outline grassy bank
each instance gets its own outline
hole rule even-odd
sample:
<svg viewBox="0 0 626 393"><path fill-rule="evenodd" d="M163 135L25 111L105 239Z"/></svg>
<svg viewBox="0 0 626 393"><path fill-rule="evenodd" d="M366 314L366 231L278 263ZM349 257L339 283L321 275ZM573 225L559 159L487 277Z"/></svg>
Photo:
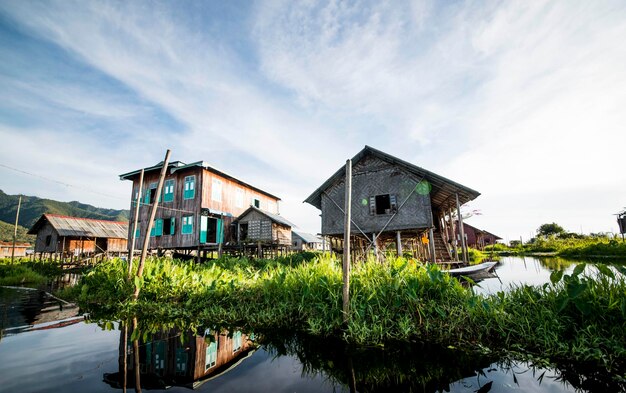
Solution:
<svg viewBox="0 0 626 393"><path fill-rule="evenodd" d="M19 286L19 285L32 286L38 286L43 284L50 278L58 276L62 271L58 265L52 262L31 261L28 259L18 259L13 263L8 259L0 259L0 285Z"/></svg>
<svg viewBox="0 0 626 393"><path fill-rule="evenodd" d="M382 264L372 261L356 264L351 277L351 320L345 327L342 322L341 303L341 262L325 255L308 261L251 261L225 258L209 265L197 265L164 259L152 259L147 263L144 278L137 281L143 288L138 302L128 301L134 285L125 281L126 263L120 260L100 265L83 278L78 301L96 318L103 316L125 319L136 314L140 319L189 326L209 326L217 328L242 328L253 331L275 329L297 331L321 337L340 337L347 342L362 345L380 345L391 341L421 342L487 352L504 350L553 360L564 359L592 363L623 374L626 363L626 283L623 276L614 277L614 273L601 264L599 277L592 279L582 275L583 268L576 268L572 275L553 275L553 283L538 288L525 286L492 296L479 296L433 266L423 266L401 258Z"/></svg>
<svg viewBox="0 0 626 393"><path fill-rule="evenodd" d="M579 239L575 238L539 237L533 241L522 245L518 245L514 247L510 247L503 244L499 244L485 247L485 253L494 252L500 255L550 255L574 258L622 258L626 259L626 242L617 239L599 238L587 238Z"/></svg>

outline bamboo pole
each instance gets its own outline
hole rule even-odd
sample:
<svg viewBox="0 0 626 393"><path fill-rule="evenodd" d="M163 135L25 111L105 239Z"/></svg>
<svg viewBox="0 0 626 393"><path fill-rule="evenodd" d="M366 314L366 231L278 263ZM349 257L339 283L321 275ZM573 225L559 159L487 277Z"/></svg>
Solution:
<svg viewBox="0 0 626 393"><path fill-rule="evenodd" d="M461 212L460 204L458 196L459 195L455 193L457 209L459 232L461 239L461 245L462 249L463 261L466 265L468 263L467 256L467 250L464 231L463 222Z"/></svg>
<svg viewBox="0 0 626 393"><path fill-rule="evenodd" d="M23 196L19 195L17 211L16 212L16 216L14 230L12 246L11 261L12 265L14 262L15 250L17 233L17 229L19 217L19 214L21 206L21 201L22 197Z"/></svg>
<svg viewBox="0 0 626 393"><path fill-rule="evenodd" d="M397 252L397 256L400 257L402 256L402 248L401 237L401 233L402 232L398 231L396 233L396 242Z"/></svg>
<svg viewBox="0 0 626 393"><path fill-rule="evenodd" d="M168 149L165 156L158 183L155 198L153 202L150 217L147 226L143 244L141 257L138 268L137 277L142 277L148 247L150 239L150 234L156 214L159 200L163 185L165 176L167 171L168 163L171 151ZM140 287L136 284L133 296L135 300L139 297Z"/></svg>
<svg viewBox="0 0 626 393"><path fill-rule="evenodd" d="M144 169L141 169L140 176L139 186L135 203L136 203L134 216L134 220L132 228L131 241L131 246L129 250L129 254L128 258L129 262L128 269L128 279L130 280L132 268L134 253L136 238L136 231L137 229L141 198L143 185L144 173Z"/></svg>
<svg viewBox="0 0 626 393"><path fill-rule="evenodd" d="M350 260L351 210L352 173L352 164L350 158L346 162L345 188L344 229L343 266L343 286L342 290L343 310L343 320L344 324L347 324L350 318L349 311L349 288L350 266Z"/></svg>

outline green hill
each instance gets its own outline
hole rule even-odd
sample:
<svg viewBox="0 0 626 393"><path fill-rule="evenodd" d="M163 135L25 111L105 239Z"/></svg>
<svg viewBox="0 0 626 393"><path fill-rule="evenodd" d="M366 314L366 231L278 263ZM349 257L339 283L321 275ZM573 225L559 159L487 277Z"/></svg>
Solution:
<svg viewBox="0 0 626 393"><path fill-rule="evenodd" d="M14 232L14 224L10 224L2 221L0 221L0 241L12 241ZM22 226L18 225L17 238L16 237L17 242L27 242L33 244L35 240L36 236L27 234L28 229Z"/></svg>
<svg viewBox="0 0 626 393"><path fill-rule="evenodd" d="M63 202L31 196L23 196L19 219L19 225L29 229L44 213L50 213L78 217L117 221L128 221L129 214L129 210L119 210L100 208L74 201L70 202ZM0 221L7 223L14 223L18 200L18 195L9 195L0 190Z"/></svg>

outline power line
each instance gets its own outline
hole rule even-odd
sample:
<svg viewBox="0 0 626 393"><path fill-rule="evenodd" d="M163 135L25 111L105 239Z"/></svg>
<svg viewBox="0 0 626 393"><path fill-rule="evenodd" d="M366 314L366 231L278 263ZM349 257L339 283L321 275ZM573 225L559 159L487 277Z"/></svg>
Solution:
<svg viewBox="0 0 626 393"><path fill-rule="evenodd" d="M93 190L89 188L83 186L79 186L61 181L40 175L29 172L16 168L0 163L0 167L3 167L13 171L35 177L48 181L63 185L64 186L79 189L110 198L120 200L127 200L127 199Z"/></svg>

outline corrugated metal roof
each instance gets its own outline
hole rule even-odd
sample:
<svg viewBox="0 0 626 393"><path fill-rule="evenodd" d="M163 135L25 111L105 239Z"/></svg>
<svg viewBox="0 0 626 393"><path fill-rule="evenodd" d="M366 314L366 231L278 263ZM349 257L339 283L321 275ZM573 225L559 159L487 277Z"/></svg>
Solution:
<svg viewBox="0 0 626 393"><path fill-rule="evenodd" d="M292 231L292 235L295 235L299 237L306 243L322 243L322 239L319 237L315 235L308 233Z"/></svg>
<svg viewBox="0 0 626 393"><path fill-rule="evenodd" d="M104 238L115 238L126 239L128 236L128 222L120 222L73 217L50 214L44 214L27 233L32 234L36 234L40 228L46 221L50 223L60 236L79 237Z"/></svg>
<svg viewBox="0 0 626 393"><path fill-rule="evenodd" d="M247 210L242 213L237 219L232 222L237 222L251 211L256 211L268 217L273 221L289 227L296 227L296 225L290 222L281 216L266 211L255 207L256 206L250 206Z"/></svg>
<svg viewBox="0 0 626 393"><path fill-rule="evenodd" d="M363 149L352 158L352 163L353 167L361 160L370 155L402 168L422 179L428 180L432 187L430 194L433 205L443 210L450 208L454 208L456 200L453 195L458 194L460 203L464 204L478 197L481 193L427 170L366 145ZM339 179L345 177L345 164L327 180L304 201L320 209L321 209L321 194L331 186Z"/></svg>

